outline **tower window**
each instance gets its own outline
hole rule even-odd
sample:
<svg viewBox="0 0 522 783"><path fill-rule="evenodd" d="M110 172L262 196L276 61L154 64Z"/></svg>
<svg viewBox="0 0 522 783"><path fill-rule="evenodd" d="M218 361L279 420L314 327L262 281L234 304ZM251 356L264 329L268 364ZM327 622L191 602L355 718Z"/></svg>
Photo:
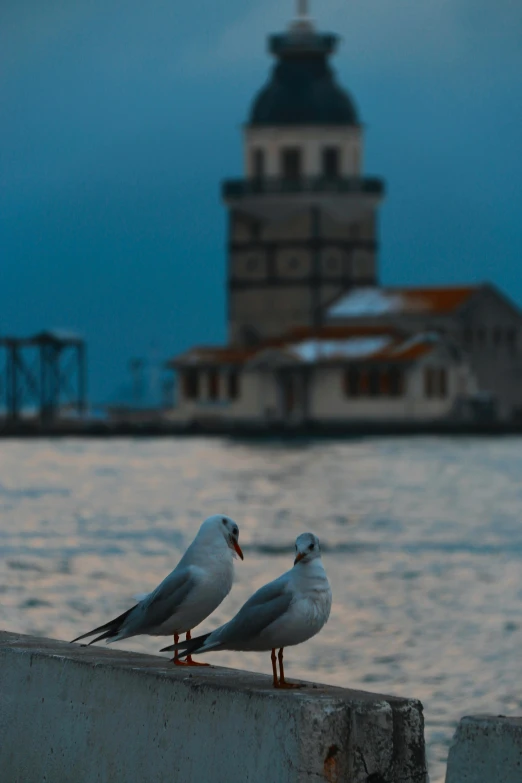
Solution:
<svg viewBox="0 0 522 783"><path fill-rule="evenodd" d="M301 168L302 170L301 150L298 148L286 148L281 151L281 169L283 178L289 180L298 180L302 175Z"/></svg>
<svg viewBox="0 0 522 783"><path fill-rule="evenodd" d="M252 173L254 178L258 179L262 179L265 175L265 159L264 150L257 148L252 150Z"/></svg>
<svg viewBox="0 0 522 783"><path fill-rule="evenodd" d="M325 177L332 178L337 178L340 174L340 160L339 149L336 147L325 147L323 150L323 173Z"/></svg>

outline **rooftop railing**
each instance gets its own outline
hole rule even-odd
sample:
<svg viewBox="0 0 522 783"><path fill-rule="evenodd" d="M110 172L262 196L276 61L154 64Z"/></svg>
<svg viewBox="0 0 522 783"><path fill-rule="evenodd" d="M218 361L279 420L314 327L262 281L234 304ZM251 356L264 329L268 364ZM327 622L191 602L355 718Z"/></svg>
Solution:
<svg viewBox="0 0 522 783"><path fill-rule="evenodd" d="M331 178L322 176L316 177L302 177L297 179L277 178L260 178L229 180L224 181L222 188L222 194L224 198L235 198L256 195L310 193L359 193L380 195L384 194L384 181L378 178L340 177Z"/></svg>

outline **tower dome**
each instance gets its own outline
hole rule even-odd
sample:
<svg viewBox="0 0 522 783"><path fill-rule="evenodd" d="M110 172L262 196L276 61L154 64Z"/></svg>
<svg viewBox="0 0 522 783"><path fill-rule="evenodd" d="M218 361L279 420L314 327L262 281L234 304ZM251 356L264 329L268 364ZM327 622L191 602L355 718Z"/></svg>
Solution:
<svg viewBox="0 0 522 783"><path fill-rule="evenodd" d="M267 84L260 90L253 102L248 123L251 126L283 126L316 125L355 126L359 125L357 110L351 97L336 81L334 73L327 60L335 50L338 40L336 35L317 33L308 18L302 17L296 20L285 34L274 35L269 38L269 49L277 60Z"/></svg>

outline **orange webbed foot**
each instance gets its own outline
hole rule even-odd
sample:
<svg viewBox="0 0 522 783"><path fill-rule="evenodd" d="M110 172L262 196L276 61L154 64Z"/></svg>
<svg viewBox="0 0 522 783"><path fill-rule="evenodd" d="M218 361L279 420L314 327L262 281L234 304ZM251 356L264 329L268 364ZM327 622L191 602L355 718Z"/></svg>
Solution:
<svg viewBox="0 0 522 783"><path fill-rule="evenodd" d="M187 656L186 663L186 665L191 666L210 667L211 665L210 664L197 661L194 661L191 656Z"/></svg>

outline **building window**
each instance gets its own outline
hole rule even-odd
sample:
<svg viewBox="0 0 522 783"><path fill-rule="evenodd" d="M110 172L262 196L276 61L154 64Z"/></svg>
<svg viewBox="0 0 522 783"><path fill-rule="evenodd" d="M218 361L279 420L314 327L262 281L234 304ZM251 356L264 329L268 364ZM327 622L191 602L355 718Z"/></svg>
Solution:
<svg viewBox="0 0 522 783"><path fill-rule="evenodd" d="M352 223L350 227L350 238L353 240L357 240L360 238L361 234L361 227L359 223Z"/></svg>
<svg viewBox="0 0 522 783"><path fill-rule="evenodd" d="M236 371L232 371L228 373L227 384L227 390L229 400L234 400L238 399L240 394L239 373Z"/></svg>
<svg viewBox="0 0 522 783"><path fill-rule="evenodd" d="M334 272L338 270L338 260L336 257L332 256L328 258L327 259L326 263L328 271L334 271Z"/></svg>
<svg viewBox="0 0 522 783"><path fill-rule="evenodd" d="M289 269L293 270L297 270L298 269L300 265L299 258L298 258L294 256L291 256L288 262L288 265Z"/></svg>
<svg viewBox="0 0 522 783"><path fill-rule="evenodd" d="M262 179L265 175L265 158L264 151L261 149L257 148L252 150L252 174L255 179Z"/></svg>
<svg viewBox="0 0 522 783"><path fill-rule="evenodd" d="M217 369L211 369L208 373L208 400L215 401L219 399L219 373Z"/></svg>
<svg viewBox="0 0 522 783"><path fill-rule="evenodd" d="M326 178L337 178L340 174L340 158L339 149L336 147L325 147L323 150L322 160L323 166L323 173Z"/></svg>
<svg viewBox="0 0 522 783"><path fill-rule="evenodd" d="M345 392L346 396L351 397L356 397L360 396L360 370L355 366L350 366L345 373Z"/></svg>
<svg viewBox="0 0 522 783"><path fill-rule="evenodd" d="M254 272L257 270L258 266L258 258L255 256L249 256L246 262L246 268L248 272Z"/></svg>
<svg viewBox="0 0 522 783"><path fill-rule="evenodd" d="M502 341L502 330L498 327L496 327L493 331L493 344L496 346L500 346L500 345Z"/></svg>
<svg viewBox="0 0 522 783"><path fill-rule="evenodd" d="M281 170L283 178L289 180L298 180L302 176L301 167L302 169L301 152L300 148L286 148L281 151Z"/></svg>
<svg viewBox="0 0 522 783"><path fill-rule="evenodd" d="M380 379L380 374L379 369L375 368L371 368L368 372L368 391L370 396L374 397L379 396L381 392Z"/></svg>
<svg viewBox="0 0 522 783"><path fill-rule="evenodd" d="M398 397L404 395L404 373L402 369L395 366L390 369L389 374L389 395L393 397Z"/></svg>
<svg viewBox="0 0 522 783"><path fill-rule="evenodd" d="M424 396L427 398L431 398L435 396L434 388L435 390L434 371L432 367L426 367L424 373Z"/></svg>
<svg viewBox="0 0 522 783"><path fill-rule="evenodd" d="M388 369L381 369L379 376L379 394L383 396L389 396L390 392L390 374Z"/></svg>
<svg viewBox="0 0 522 783"><path fill-rule="evenodd" d="M193 400L199 398L199 372L194 369L186 370L183 374L183 394L185 398Z"/></svg>
<svg viewBox="0 0 522 783"><path fill-rule="evenodd" d="M448 385L447 372L445 368L426 367L424 373L424 389L425 397L430 398L436 398L434 397L445 398L448 394Z"/></svg>
<svg viewBox="0 0 522 783"><path fill-rule="evenodd" d="M446 398L448 394L447 372L445 368L439 368L438 373L438 396L442 398Z"/></svg>

